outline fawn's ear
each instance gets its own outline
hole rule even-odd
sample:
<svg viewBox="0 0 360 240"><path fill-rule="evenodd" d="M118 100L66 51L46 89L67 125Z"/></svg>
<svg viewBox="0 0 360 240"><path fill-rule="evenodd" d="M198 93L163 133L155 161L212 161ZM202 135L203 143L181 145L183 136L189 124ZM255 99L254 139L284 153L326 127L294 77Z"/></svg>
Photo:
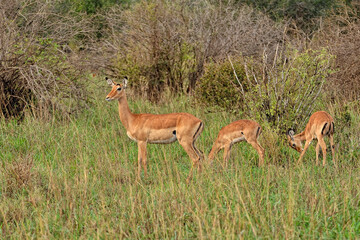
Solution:
<svg viewBox="0 0 360 240"><path fill-rule="evenodd" d="M128 81L128 79L126 75L123 80L123 88L126 88Z"/></svg>
<svg viewBox="0 0 360 240"><path fill-rule="evenodd" d="M112 81L112 80L107 77L105 77L106 80L109 85L112 86L116 85L116 83Z"/></svg>
<svg viewBox="0 0 360 240"><path fill-rule="evenodd" d="M294 136L295 133L293 129L289 129L287 132L287 135L292 139L290 140L294 140L293 136Z"/></svg>

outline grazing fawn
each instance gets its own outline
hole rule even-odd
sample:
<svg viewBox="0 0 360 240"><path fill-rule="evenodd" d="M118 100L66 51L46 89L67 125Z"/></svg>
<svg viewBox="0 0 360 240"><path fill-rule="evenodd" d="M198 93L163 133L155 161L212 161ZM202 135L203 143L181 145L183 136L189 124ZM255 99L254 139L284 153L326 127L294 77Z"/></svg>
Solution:
<svg viewBox="0 0 360 240"><path fill-rule="evenodd" d="M241 141L246 141L252 145L255 148L259 155L259 166L262 166L264 163L264 150L257 141L258 138L262 130L261 126L256 122L252 120L238 120L226 126L221 129L209 154L208 159L211 164L216 154L222 149L224 149L223 159L226 166L230 155L230 151L233 145L234 144Z"/></svg>
<svg viewBox="0 0 360 240"><path fill-rule="evenodd" d="M297 151L301 154L298 163L300 163L306 151L313 139L317 139L318 141L316 148L316 165L318 165L318 160L319 150L321 146L323 156L323 167L326 163L326 144L324 140L324 136L329 136L332 154L333 162L336 167L335 154L335 147L333 138L334 130L334 121L332 117L328 113L324 111L319 111L314 113L310 116L309 121L306 126L304 131L296 135L292 129L288 130L287 134L289 146ZM304 149L302 149L302 142L305 141Z"/></svg>

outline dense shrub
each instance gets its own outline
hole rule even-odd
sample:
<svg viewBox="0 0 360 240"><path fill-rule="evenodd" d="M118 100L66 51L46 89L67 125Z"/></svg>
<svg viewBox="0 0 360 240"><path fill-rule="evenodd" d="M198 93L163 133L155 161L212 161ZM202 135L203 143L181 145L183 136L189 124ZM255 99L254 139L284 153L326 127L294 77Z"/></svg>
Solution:
<svg viewBox="0 0 360 240"><path fill-rule="evenodd" d="M201 88L198 92L198 96L201 101L208 101L210 105L215 104L225 109L235 109L243 115L262 122L267 121L271 127L281 132L285 131L289 127L301 128L305 126L308 116L317 108L323 92L323 87L327 77L333 72L332 68L333 56L325 49L317 51L309 50L302 52L294 50L290 50L277 54L272 64L268 64L267 55L264 54L262 61L245 58L245 61L238 61L233 67L240 77L238 83L234 76L230 64L217 64L207 68L200 84ZM241 88L239 83L244 87Z"/></svg>
<svg viewBox="0 0 360 240"><path fill-rule="evenodd" d="M0 40L1 44L0 53L0 115L4 117L22 117L23 111L26 107L30 108L35 114L40 114L44 116L57 110L65 114L72 113L86 102L85 90L78 81L82 73L78 67L81 62L77 59L72 59L70 54L67 54L59 43L64 43L64 39L77 34L76 25L71 27L75 29L64 29L58 26L57 21L62 21L56 15L48 12L51 7L49 3L38 1L30 1L28 5L23 5L19 2L13 4L13 1L2 1L0 7Z"/></svg>
<svg viewBox="0 0 360 240"><path fill-rule="evenodd" d="M286 131L289 127L296 128L303 128L307 121L307 117L311 115L317 109L319 101L322 97L324 84L328 76L333 72L332 67L334 57L329 53L327 49L319 50L308 50L301 52L294 50L288 50L281 54L277 54L272 65L266 63L266 54L263 61L258 67L250 68L246 67L247 76L252 76L251 90L246 94L247 108L247 113L254 118L268 121L272 127L282 132Z"/></svg>
<svg viewBox="0 0 360 240"><path fill-rule="evenodd" d="M208 106L219 106L224 109L235 112L240 110L242 105L244 104L244 92L248 90L248 88L243 59L241 58L231 61L223 61L219 63L210 63L205 66L204 74L198 82L196 90L196 95L198 100Z"/></svg>

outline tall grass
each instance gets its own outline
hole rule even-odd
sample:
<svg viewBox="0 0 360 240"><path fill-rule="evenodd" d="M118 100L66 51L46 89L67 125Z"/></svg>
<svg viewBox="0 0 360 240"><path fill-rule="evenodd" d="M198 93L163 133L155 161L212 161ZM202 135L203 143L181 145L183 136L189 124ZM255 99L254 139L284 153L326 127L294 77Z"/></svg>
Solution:
<svg viewBox="0 0 360 240"><path fill-rule="evenodd" d="M129 139L118 117L117 104L103 101L108 89L104 86L96 95L94 108L71 120L46 122L29 117L20 123L13 121L0 123L0 236L4 238L109 238L154 239L165 238L180 239L203 238L209 239L228 238L356 238L360 237L360 198L359 133L355 133L359 127L360 117L358 111L350 106L347 111L352 123L340 125L340 131L336 132L338 168L334 167L329 157L326 167L315 166L315 146L310 147L301 166L294 165L299 154L280 143L286 136L278 136L265 126L260 142L266 149L265 167L257 167L258 155L249 144L241 143L234 146L228 168L222 168L220 153L216 162L201 173L197 173L190 184L186 184L186 177L191 167L190 159L178 143L167 145L148 145L148 158L149 176L136 181L137 155L137 145ZM206 127L195 144L207 154L220 128L237 118L224 112L208 113L201 108L191 105L190 99L183 97L157 106L140 100L135 100L129 97L130 107L134 112L166 113L186 111L202 119ZM337 115L338 105L326 106L331 114ZM340 120L345 116L340 115L334 118Z"/></svg>

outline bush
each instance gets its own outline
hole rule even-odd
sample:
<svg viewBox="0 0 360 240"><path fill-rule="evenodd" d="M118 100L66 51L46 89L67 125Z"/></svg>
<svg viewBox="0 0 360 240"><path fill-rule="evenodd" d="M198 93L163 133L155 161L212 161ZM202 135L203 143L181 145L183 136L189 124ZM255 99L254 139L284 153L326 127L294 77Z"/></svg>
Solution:
<svg viewBox="0 0 360 240"><path fill-rule="evenodd" d="M67 54L60 43L64 43L65 39L69 41L70 37L77 34L76 26L71 26L74 28L62 29L59 23L62 19L55 14L47 12L51 7L50 3L39 1L32 1L28 5L19 3L15 4L11 1L2 1L0 5L0 9L7 9L4 11L0 11L0 41L2 45L0 49L0 115L6 118L13 117L22 117L25 108L30 108L34 114L46 117L58 110L64 114L69 114L81 108L86 102L86 92L84 86L77 81L82 75L82 69L76 68L80 65L78 59L71 59L71 54Z"/></svg>
<svg viewBox="0 0 360 240"><path fill-rule="evenodd" d="M208 106L218 106L229 111L235 112L240 110L242 105L244 104L244 97L243 93L249 89L246 81L246 77L243 59L239 58L231 62L229 61L223 61L219 63L210 63L205 66L205 72L198 82L195 95L199 101Z"/></svg>
<svg viewBox="0 0 360 240"><path fill-rule="evenodd" d="M309 116L317 109L319 101L322 97L324 84L328 76L333 72L332 67L334 56L329 53L326 48L319 50L308 50L301 52L294 50L286 50L283 55L279 54L275 57L273 64L267 64L266 55L264 55L262 64L258 62L256 67L245 67L249 81L253 84L250 84L250 89L246 95L246 105L244 105L246 112L253 118L269 122L271 126L280 132L284 132L290 127L295 128L303 128L306 124Z"/></svg>
<svg viewBox="0 0 360 240"><path fill-rule="evenodd" d="M289 50L276 55L272 64L270 65L265 52L261 61L250 58L246 58L242 61L238 61L233 65L239 79L238 83L234 76L232 67L230 63L213 64L208 67L199 85L198 92L199 100L205 102L209 105L217 105L226 110L234 109L244 117L255 119L261 122L265 121L278 132L285 132L289 127L296 128L303 128L307 122L308 118L318 106L319 100L322 100L323 87L327 77L333 72L332 68L332 64L334 57L325 49L316 51L308 50L301 52L294 50ZM243 86L242 89L239 83Z"/></svg>

